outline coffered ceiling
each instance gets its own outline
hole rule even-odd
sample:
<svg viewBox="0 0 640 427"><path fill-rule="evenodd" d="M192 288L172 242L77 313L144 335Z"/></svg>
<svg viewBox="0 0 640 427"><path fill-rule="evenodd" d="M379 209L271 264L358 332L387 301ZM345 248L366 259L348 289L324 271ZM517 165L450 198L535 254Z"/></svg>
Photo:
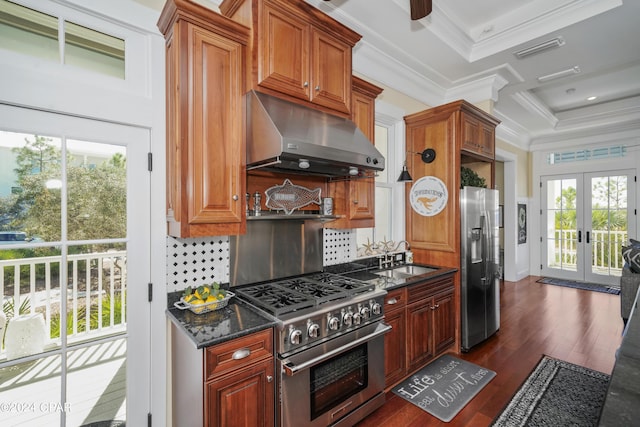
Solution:
<svg viewBox="0 0 640 427"><path fill-rule="evenodd" d="M498 137L526 149L530 149L595 135L605 135L624 130L640 130L640 0L433 0L433 12L427 17L414 22L410 20L409 0L305 0L364 36L354 51L354 71L432 106L462 98L473 102L494 100L494 115L503 122L498 129ZM549 41L552 47L521 59L514 53ZM165 0L137 0L152 7L161 8ZM198 0L204 4L219 4L220 0Z"/></svg>

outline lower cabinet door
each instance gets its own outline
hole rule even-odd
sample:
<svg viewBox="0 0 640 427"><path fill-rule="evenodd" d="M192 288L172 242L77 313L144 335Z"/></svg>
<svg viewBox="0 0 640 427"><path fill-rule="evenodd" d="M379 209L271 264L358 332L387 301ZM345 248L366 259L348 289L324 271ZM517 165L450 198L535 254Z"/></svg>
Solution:
<svg viewBox="0 0 640 427"><path fill-rule="evenodd" d="M455 312L453 296L453 291L450 291L439 294L434 297L435 308L434 313L434 340L435 354L439 353L451 345L455 339Z"/></svg>
<svg viewBox="0 0 640 427"><path fill-rule="evenodd" d="M274 427L274 370L273 359L252 366L245 369L209 382L205 385L205 426L212 427Z"/></svg>
<svg viewBox="0 0 640 427"><path fill-rule="evenodd" d="M397 310L389 311L385 313L385 322L392 326L392 330L384 336L385 348L385 379L386 387L393 385L403 379L406 373L406 319L404 306Z"/></svg>
<svg viewBox="0 0 640 427"><path fill-rule="evenodd" d="M432 332L433 312L432 299L428 299L412 304L407 307L408 336L408 356L408 369L410 372L419 367L435 355L432 343Z"/></svg>

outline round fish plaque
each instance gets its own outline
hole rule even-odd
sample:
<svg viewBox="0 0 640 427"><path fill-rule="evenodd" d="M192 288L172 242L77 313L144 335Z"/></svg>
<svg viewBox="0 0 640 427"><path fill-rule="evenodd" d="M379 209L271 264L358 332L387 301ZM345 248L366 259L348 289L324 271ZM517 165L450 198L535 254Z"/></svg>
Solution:
<svg viewBox="0 0 640 427"><path fill-rule="evenodd" d="M434 176L426 176L415 181L410 191L410 204L415 212L423 216L433 216L439 214L446 206L448 199L448 191L446 186L442 180Z"/></svg>

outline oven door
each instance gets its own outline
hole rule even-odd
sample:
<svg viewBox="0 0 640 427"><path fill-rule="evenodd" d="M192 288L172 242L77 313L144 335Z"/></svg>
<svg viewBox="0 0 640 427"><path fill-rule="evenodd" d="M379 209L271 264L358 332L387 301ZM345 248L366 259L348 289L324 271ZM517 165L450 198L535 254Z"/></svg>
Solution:
<svg viewBox="0 0 640 427"><path fill-rule="evenodd" d="M280 360L280 370L281 406L279 415L282 427L302 427L329 426L349 415L352 418L365 416L384 402L384 334L391 330L391 327L381 322L377 322L335 338L322 344ZM374 405L372 399L376 399Z"/></svg>

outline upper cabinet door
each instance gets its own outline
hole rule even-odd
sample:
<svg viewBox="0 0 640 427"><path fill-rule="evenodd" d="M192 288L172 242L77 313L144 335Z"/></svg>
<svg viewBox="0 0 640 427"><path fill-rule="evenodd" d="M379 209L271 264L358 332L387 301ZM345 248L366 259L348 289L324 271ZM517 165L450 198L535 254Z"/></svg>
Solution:
<svg viewBox="0 0 640 427"><path fill-rule="evenodd" d="M262 18L262 30L258 39L259 49L258 85L302 99L310 100L310 73L309 60L310 28L308 24L287 13L277 9L266 2Z"/></svg>
<svg viewBox="0 0 640 427"><path fill-rule="evenodd" d="M313 86L311 90L311 102L336 110L348 113L351 100L351 86L352 52L351 46L326 33L312 29L312 46L311 51L312 71L311 78Z"/></svg>
<svg viewBox="0 0 640 427"><path fill-rule="evenodd" d="M192 119L192 144L190 148L189 168L192 175L189 223L242 223L243 213L244 152L243 133L237 117L242 117L242 68L244 52L241 45L223 37L190 25L190 44L193 69Z"/></svg>
<svg viewBox="0 0 640 427"><path fill-rule="evenodd" d="M244 107L246 48L250 35L250 29L206 8L183 2L177 4L167 3L158 24L166 39L167 155L167 218L169 235L182 238L189 237L240 234L246 231L244 202L246 165L244 127L243 123Z"/></svg>

